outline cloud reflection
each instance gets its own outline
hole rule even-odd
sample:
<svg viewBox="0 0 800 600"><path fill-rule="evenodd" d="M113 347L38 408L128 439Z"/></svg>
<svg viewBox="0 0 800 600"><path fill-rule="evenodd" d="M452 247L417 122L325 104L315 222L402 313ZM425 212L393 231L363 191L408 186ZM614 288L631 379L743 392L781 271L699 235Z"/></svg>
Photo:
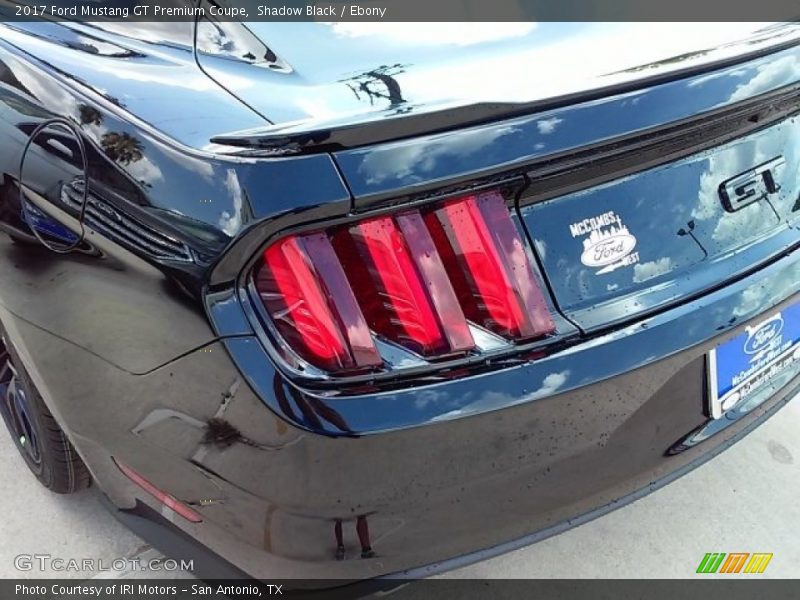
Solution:
<svg viewBox="0 0 800 600"><path fill-rule="evenodd" d="M431 140L430 144L402 144L399 148L391 146L386 149L377 149L366 155L358 170L365 175L369 185L377 185L387 181L397 180L407 184L412 184L423 180L425 175L435 171L440 160L449 159L462 159L491 145L500 137L511 135L520 130L515 126L493 128L488 132L481 129L461 133L457 136L440 136Z"/></svg>
<svg viewBox="0 0 800 600"><path fill-rule="evenodd" d="M443 45L466 46L509 39L526 36L538 27L536 22L499 22L495 23L467 22L404 23L400 22L338 22L336 23L327 23L335 34L344 38L355 38L374 37L384 42L421 45Z"/></svg>
<svg viewBox="0 0 800 600"><path fill-rule="evenodd" d="M541 384L536 390L521 396L516 396L503 392L491 391L481 395L479 399L460 408L440 415L433 420L438 421L449 420L451 419L517 405L553 395L567 383L570 373L569 369L558 372L551 373L544 377Z"/></svg>

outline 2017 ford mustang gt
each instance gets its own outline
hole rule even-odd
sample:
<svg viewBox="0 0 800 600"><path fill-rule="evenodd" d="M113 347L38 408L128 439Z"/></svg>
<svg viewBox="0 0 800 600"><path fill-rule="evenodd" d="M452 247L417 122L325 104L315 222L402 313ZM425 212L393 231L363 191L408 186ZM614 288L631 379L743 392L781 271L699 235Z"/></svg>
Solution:
<svg viewBox="0 0 800 600"><path fill-rule="evenodd" d="M431 573L541 539L648 493L717 454L779 410L800 388L800 27L796 24L454 24L225 22L210 16L156 23L19 18L10 3L0 34L0 412L31 472L55 492L69 493L95 482L121 520L171 556L192 557L203 575L351 580Z"/></svg>

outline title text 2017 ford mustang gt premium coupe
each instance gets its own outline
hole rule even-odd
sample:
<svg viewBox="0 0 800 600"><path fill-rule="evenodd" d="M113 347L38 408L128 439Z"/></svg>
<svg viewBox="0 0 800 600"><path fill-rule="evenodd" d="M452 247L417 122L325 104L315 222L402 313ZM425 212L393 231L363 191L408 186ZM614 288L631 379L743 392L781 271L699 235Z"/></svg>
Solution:
<svg viewBox="0 0 800 600"><path fill-rule="evenodd" d="M550 535L653 490L721 451L787 403L800 384L800 25L526 24L233 23L202 20L184 23L7 22L0 26L0 394L3 418L32 472L53 491L70 492L95 481L122 520L157 545L216 573L260 578L359 579L401 573L412 576L476 559Z"/></svg>

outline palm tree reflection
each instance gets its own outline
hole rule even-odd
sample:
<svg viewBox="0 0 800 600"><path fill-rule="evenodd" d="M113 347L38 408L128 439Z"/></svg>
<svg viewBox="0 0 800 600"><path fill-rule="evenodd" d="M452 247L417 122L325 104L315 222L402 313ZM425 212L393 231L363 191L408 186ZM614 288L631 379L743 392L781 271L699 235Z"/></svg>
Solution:
<svg viewBox="0 0 800 600"><path fill-rule="evenodd" d="M401 87L395 76L405 73L405 65L399 63L392 65L383 65L342 81L346 83L358 100L368 99L371 105L375 104L376 99L389 101L389 108L394 109L398 112L407 112L411 108L404 106L407 102L403 96Z"/></svg>
<svg viewBox="0 0 800 600"><path fill-rule="evenodd" d="M125 165L129 165L134 162L140 161L143 157L143 144L137 139L127 133L109 132L104 134L101 139L101 145L106 155L115 162Z"/></svg>

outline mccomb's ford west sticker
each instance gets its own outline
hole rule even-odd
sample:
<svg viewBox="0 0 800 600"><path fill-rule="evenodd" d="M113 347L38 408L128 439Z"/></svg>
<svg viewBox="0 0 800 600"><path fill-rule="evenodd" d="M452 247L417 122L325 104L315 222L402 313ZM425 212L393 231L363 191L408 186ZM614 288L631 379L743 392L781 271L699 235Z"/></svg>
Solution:
<svg viewBox="0 0 800 600"><path fill-rule="evenodd" d="M573 238L587 236L582 240L583 248L580 261L586 266L592 268L598 268L597 275L609 273L621 267L633 265L639 261L639 253L634 251L637 244L636 238L623 223L621 218L613 210L570 224L570 232Z"/></svg>

